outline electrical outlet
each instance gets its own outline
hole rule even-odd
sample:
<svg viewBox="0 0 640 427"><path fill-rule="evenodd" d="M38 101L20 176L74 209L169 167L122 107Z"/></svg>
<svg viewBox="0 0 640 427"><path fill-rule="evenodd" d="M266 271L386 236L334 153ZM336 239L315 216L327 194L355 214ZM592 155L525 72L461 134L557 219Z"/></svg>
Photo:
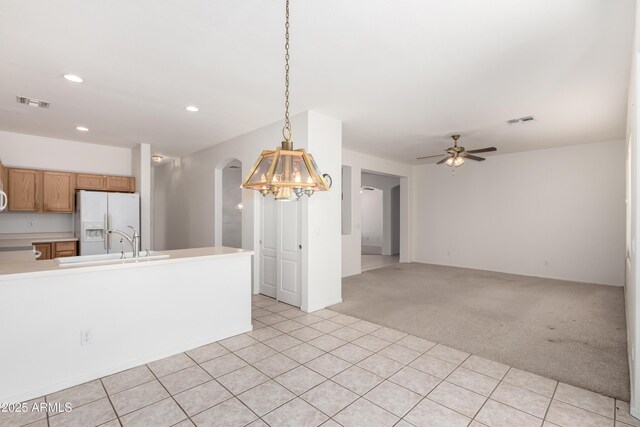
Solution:
<svg viewBox="0 0 640 427"><path fill-rule="evenodd" d="M86 345L91 344L91 335L89 330L81 330L80 332L81 338L81 342L80 340L81 345Z"/></svg>

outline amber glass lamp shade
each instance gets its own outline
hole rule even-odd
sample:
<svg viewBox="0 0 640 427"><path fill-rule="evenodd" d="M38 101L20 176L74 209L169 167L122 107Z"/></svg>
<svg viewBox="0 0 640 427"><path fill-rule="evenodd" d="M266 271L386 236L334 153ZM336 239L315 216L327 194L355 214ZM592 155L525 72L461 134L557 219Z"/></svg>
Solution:
<svg viewBox="0 0 640 427"><path fill-rule="evenodd" d="M318 169L312 156L303 149L293 150L291 141L284 141L282 146L273 151L266 150L262 152L244 181L243 187L260 191L263 196L272 193L278 201L297 200L303 193L309 196L318 191L329 191L329 185Z"/></svg>

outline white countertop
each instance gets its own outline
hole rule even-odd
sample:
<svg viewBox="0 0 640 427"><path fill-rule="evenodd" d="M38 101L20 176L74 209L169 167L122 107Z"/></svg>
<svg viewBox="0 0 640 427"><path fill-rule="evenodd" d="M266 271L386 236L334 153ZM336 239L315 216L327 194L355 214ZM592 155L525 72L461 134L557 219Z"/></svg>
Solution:
<svg viewBox="0 0 640 427"><path fill-rule="evenodd" d="M35 254L32 250L19 250L21 251L16 251L0 252L0 266L5 264L26 263L36 263Z"/></svg>
<svg viewBox="0 0 640 427"><path fill-rule="evenodd" d="M78 239L71 233L34 233L32 234L6 234L0 235L0 248L5 247L12 247L29 246L35 243L44 243L68 241L77 241Z"/></svg>
<svg viewBox="0 0 640 427"><path fill-rule="evenodd" d="M139 262L118 263L99 265L92 265L60 267L55 260L30 261L26 262L4 262L0 258L0 281L12 278L18 276L31 276L50 273L62 272L67 273L88 271L89 270L108 270L116 268L134 268L162 264L167 264L177 262L183 262L193 258L213 257L219 258L243 255L252 255L255 253L251 250L246 250L221 246L219 247L211 247L161 251L162 253L169 254L170 258L151 260L145 260L143 256Z"/></svg>

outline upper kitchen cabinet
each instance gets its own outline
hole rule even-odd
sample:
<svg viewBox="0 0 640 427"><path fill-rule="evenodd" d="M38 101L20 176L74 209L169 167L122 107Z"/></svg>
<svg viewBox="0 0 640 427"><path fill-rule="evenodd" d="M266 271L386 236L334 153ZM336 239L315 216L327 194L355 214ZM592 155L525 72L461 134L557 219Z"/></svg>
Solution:
<svg viewBox="0 0 640 427"><path fill-rule="evenodd" d="M135 177L111 176L106 176L106 191L123 192L135 192Z"/></svg>
<svg viewBox="0 0 640 427"><path fill-rule="evenodd" d="M8 210L16 212L46 212L69 213L73 212L74 208L75 174L66 172L58 172L24 169L9 168L7 173L8 179L7 188L9 203Z"/></svg>
<svg viewBox="0 0 640 427"><path fill-rule="evenodd" d="M126 176L109 176L90 174L77 174L76 183L76 188L80 190L113 191L111 192L135 192L135 178Z"/></svg>
<svg viewBox="0 0 640 427"><path fill-rule="evenodd" d="M69 213L74 212L75 190L89 190L119 192L135 192L135 178L126 176L114 176L55 171L12 168L6 168L3 174L6 180L4 184L9 200L8 210L18 212L36 212Z"/></svg>
<svg viewBox="0 0 640 427"><path fill-rule="evenodd" d="M9 200L8 207L9 211L28 212L36 212L41 210L42 190L42 182L43 176L42 171L27 169L16 169L10 168L7 174L9 183L5 183Z"/></svg>
<svg viewBox="0 0 640 427"><path fill-rule="evenodd" d="M101 175L87 174L82 174L78 173L76 176L76 188L80 190L105 190L106 185L105 181L105 176Z"/></svg>
<svg viewBox="0 0 640 427"><path fill-rule="evenodd" d="M43 212L50 212L69 213L74 211L75 185L75 173L61 172L43 171Z"/></svg>

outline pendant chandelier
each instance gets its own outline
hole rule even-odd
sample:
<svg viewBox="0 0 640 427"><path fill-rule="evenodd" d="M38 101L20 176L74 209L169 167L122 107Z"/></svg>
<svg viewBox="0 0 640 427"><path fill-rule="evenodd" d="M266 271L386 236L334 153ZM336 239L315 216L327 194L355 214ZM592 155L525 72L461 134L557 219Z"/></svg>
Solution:
<svg viewBox="0 0 640 427"><path fill-rule="evenodd" d="M328 191L331 185L331 176L321 174L311 154L302 149L293 150L292 132L289 113L289 0L286 0L285 25L285 122L282 132L284 140L279 147L274 150L264 150L257 159L242 185L245 188L257 190L264 196L268 194L274 194L276 200L285 201L292 201L297 200L304 194L310 196L317 191Z"/></svg>

